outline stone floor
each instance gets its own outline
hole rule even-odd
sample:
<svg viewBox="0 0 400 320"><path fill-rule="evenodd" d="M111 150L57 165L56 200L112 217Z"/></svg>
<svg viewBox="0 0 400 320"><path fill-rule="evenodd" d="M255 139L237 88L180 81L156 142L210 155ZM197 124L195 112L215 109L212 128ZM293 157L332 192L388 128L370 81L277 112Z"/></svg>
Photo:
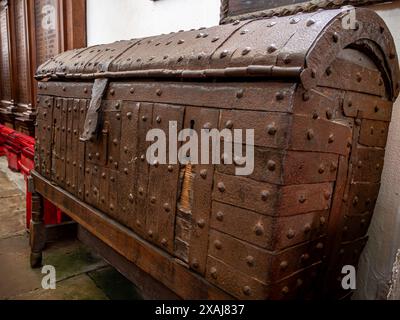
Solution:
<svg viewBox="0 0 400 320"><path fill-rule="evenodd" d="M25 300L126 300L142 299L136 287L98 256L77 240L73 239L66 241L61 241L48 245L44 253L43 264L55 266L56 272L56 290L46 290L41 287L42 280L45 275L41 273L41 269L32 270L29 266L29 250L28 235L25 229L25 200L23 175L7 170L7 160L1 156L0 161L0 300L8 299Z"/></svg>

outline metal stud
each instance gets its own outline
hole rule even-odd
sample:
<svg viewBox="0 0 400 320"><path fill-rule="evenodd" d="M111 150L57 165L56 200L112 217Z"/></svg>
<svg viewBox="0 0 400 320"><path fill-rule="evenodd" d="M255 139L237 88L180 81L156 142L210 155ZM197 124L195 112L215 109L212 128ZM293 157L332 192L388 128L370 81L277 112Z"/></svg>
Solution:
<svg viewBox="0 0 400 320"><path fill-rule="evenodd" d="M267 130L268 134L273 136L275 135L277 131L275 123L271 123L273 124L268 125Z"/></svg>
<svg viewBox="0 0 400 320"><path fill-rule="evenodd" d="M228 50L224 50L220 53L220 57L221 59L226 57L228 55L229 51Z"/></svg>
<svg viewBox="0 0 400 320"><path fill-rule="evenodd" d="M332 36L333 41L336 43L339 41L339 34L336 32L334 32Z"/></svg>
<svg viewBox="0 0 400 320"><path fill-rule="evenodd" d="M214 243L214 247L219 250L222 249L222 244L219 240L215 240Z"/></svg>
<svg viewBox="0 0 400 320"><path fill-rule="evenodd" d="M163 207L166 212L170 212L171 208L170 210L170 206L169 203L164 203Z"/></svg>
<svg viewBox="0 0 400 320"><path fill-rule="evenodd" d="M210 268L210 274L212 278L216 279L217 277L217 269L215 267L211 267L213 268Z"/></svg>
<svg viewBox="0 0 400 320"><path fill-rule="evenodd" d="M306 201L306 196L304 195L300 195L299 200L298 199L299 203L304 204Z"/></svg>
<svg viewBox="0 0 400 320"><path fill-rule="evenodd" d="M270 192L266 190L263 190L261 193L261 198L263 201L267 201L270 195Z"/></svg>
<svg viewBox="0 0 400 320"><path fill-rule="evenodd" d="M308 140L312 140L314 137L314 133L313 129L309 129L307 132L307 138Z"/></svg>
<svg viewBox="0 0 400 320"><path fill-rule="evenodd" d="M224 214L222 213L224 212L219 211L218 213L217 211L216 218L218 221L223 221Z"/></svg>
<svg viewBox="0 0 400 320"><path fill-rule="evenodd" d="M244 90L243 89L239 90L236 94L236 96L239 100L240 99L242 98L244 94Z"/></svg>
<svg viewBox="0 0 400 320"><path fill-rule="evenodd" d="M192 268L197 269L199 268L199 262L195 259L194 258L191 264Z"/></svg>
<svg viewBox="0 0 400 320"><path fill-rule="evenodd" d="M313 19L308 19L306 23L306 26L309 27L316 23L317 22Z"/></svg>
<svg viewBox="0 0 400 320"><path fill-rule="evenodd" d="M205 220L203 219L199 219L201 220L198 220L197 224L199 228L204 228L205 226Z"/></svg>
<svg viewBox="0 0 400 320"><path fill-rule="evenodd" d="M330 134L328 138L328 143L333 143L334 141L334 135L332 134Z"/></svg>
<svg viewBox="0 0 400 320"><path fill-rule="evenodd" d="M268 45L267 51L268 53L272 53L276 51L277 49L276 45L272 44L269 46Z"/></svg>
<svg viewBox="0 0 400 320"><path fill-rule="evenodd" d="M263 235L264 231L264 227L260 224L262 223L259 223L255 226L254 231L257 236L259 236Z"/></svg>
<svg viewBox="0 0 400 320"><path fill-rule="evenodd" d="M293 17L295 18L290 19L290 24L297 24L300 20L300 18Z"/></svg>
<svg viewBox="0 0 400 320"><path fill-rule="evenodd" d="M204 179L208 178L207 177L207 169L202 169L200 172L200 176Z"/></svg>
<svg viewBox="0 0 400 320"><path fill-rule="evenodd" d="M288 262L286 261L282 261L280 264L280 266L281 270L285 270L288 266Z"/></svg>
<svg viewBox="0 0 400 320"><path fill-rule="evenodd" d="M288 239L293 239L295 236L295 231L293 229L289 229L287 235L286 235Z"/></svg>
<svg viewBox="0 0 400 320"><path fill-rule="evenodd" d="M243 292L246 296L250 296L251 294L251 288L248 286L244 286L243 288Z"/></svg>
<svg viewBox="0 0 400 320"><path fill-rule="evenodd" d="M225 190L225 186L223 182L219 182L217 186L219 191L222 192L226 191Z"/></svg>
<svg viewBox="0 0 400 320"><path fill-rule="evenodd" d="M273 171L275 171L276 167L276 165L275 161L271 160L270 159L267 163L267 166L268 170Z"/></svg>
<svg viewBox="0 0 400 320"><path fill-rule="evenodd" d="M250 54L251 48L249 47L245 47L247 48L243 49L241 54L243 55L243 56L248 54L249 52Z"/></svg>

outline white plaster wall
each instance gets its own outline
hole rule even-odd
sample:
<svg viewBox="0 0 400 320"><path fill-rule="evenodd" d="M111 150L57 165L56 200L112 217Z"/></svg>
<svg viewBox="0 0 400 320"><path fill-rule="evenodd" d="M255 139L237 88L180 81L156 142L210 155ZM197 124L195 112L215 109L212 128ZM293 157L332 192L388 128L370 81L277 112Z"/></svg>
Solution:
<svg viewBox="0 0 400 320"><path fill-rule="evenodd" d="M354 296L357 299L384 299L387 293L388 287L397 250L400 248L400 97L396 102L393 108L392 122L391 122L385 156L385 162L383 171L380 191L371 225L368 233L370 238L360 260L357 285L358 289ZM400 57L400 5L397 1L396 3L376 6L371 7L383 18L390 29L396 43L396 49Z"/></svg>
<svg viewBox="0 0 400 320"><path fill-rule="evenodd" d="M189 30L193 28L208 27L219 24L219 16L220 0L160 0L156 1L148 0L87 0L87 33L88 45L108 43L116 41L161 34L182 30Z"/></svg>

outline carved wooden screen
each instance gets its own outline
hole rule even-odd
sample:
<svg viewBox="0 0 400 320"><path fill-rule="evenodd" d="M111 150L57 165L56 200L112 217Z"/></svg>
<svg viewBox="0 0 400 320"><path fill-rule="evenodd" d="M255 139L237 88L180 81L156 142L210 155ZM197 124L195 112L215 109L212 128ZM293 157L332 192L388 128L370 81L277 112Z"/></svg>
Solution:
<svg viewBox="0 0 400 320"><path fill-rule="evenodd" d="M34 112L36 101L36 88L33 76L38 66L53 56L65 50L86 46L86 5L84 0L0 0L0 121L25 133L33 135Z"/></svg>

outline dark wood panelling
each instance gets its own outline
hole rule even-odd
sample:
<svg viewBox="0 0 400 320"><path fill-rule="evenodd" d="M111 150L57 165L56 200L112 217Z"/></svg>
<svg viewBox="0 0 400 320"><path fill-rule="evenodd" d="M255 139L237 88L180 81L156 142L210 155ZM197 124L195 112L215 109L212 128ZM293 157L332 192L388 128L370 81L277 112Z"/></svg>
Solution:
<svg viewBox="0 0 400 320"><path fill-rule="evenodd" d="M86 46L86 0L0 0L0 24L1 28L0 35L0 122L5 123L9 126L28 134L33 135L36 104L36 84L33 77L39 65L62 51Z"/></svg>

